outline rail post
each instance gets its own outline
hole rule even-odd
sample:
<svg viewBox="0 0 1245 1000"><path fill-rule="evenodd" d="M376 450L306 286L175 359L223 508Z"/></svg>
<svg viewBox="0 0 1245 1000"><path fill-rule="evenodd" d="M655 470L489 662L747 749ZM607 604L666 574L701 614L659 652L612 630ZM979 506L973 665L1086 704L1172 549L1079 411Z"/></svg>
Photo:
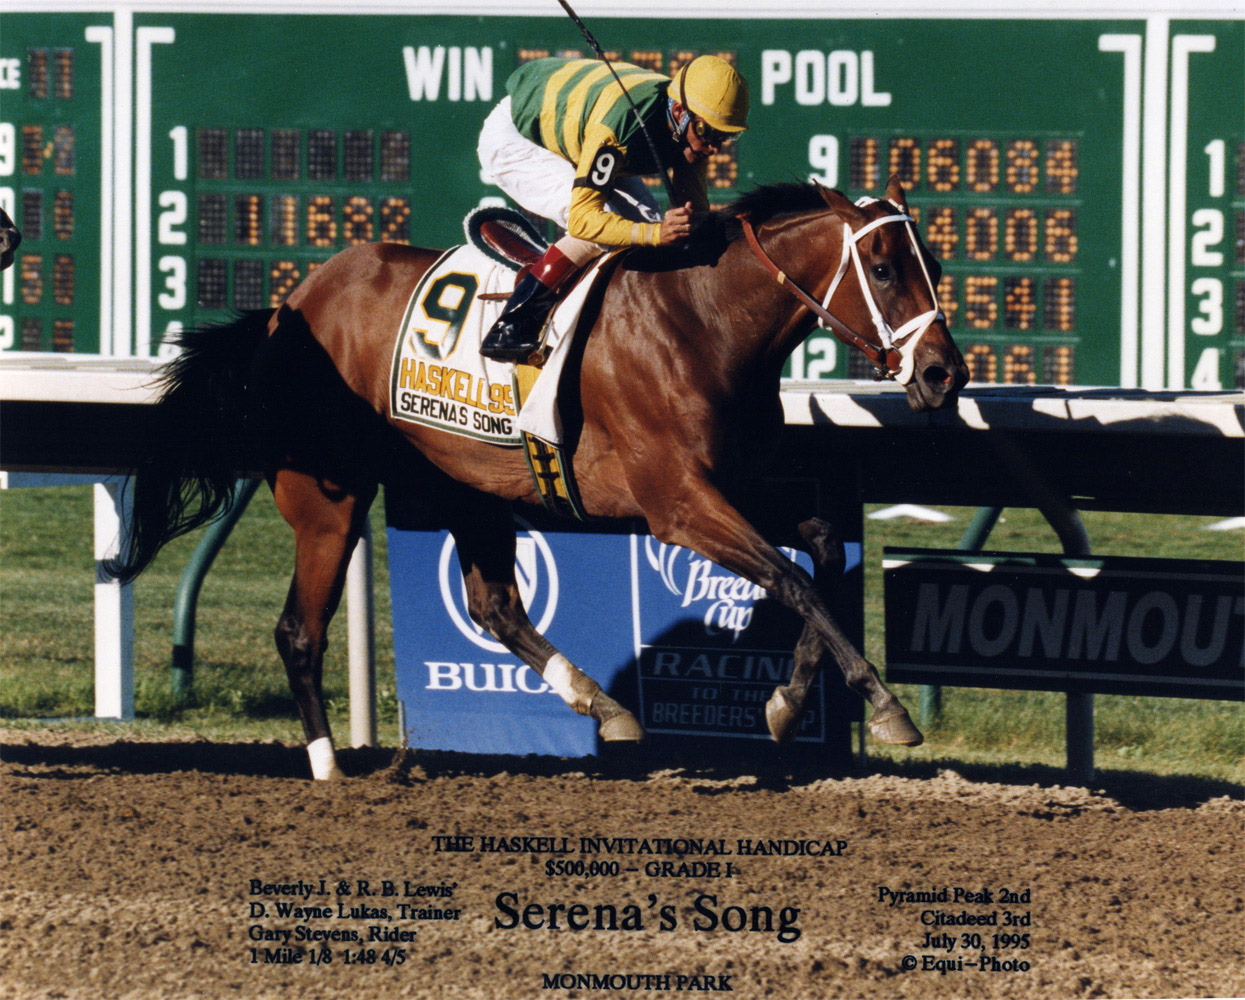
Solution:
<svg viewBox="0 0 1245 1000"><path fill-rule="evenodd" d="M996 452L1013 477L1033 499L1037 508L1055 531L1066 556L1088 556L1092 554L1088 534L1078 514L1066 498L1058 493L1011 437L1001 432L991 436ZM1076 783L1087 786L1094 778L1094 702L1092 693L1065 692L1065 718L1066 768L1069 778Z"/></svg>
<svg viewBox="0 0 1245 1000"><path fill-rule="evenodd" d="M1091 783L1095 774L1094 751L1094 695L1089 692L1065 692L1065 721L1066 769L1073 782L1082 785ZM1066 556L1088 556L1092 552L1087 532L1077 512L1061 500L1042 507L1042 512L1059 537Z"/></svg>
<svg viewBox="0 0 1245 1000"><path fill-rule="evenodd" d="M353 747L377 746L374 607L371 520L364 522L363 531L351 558L346 578L349 689L351 737Z"/></svg>
<svg viewBox="0 0 1245 1000"><path fill-rule="evenodd" d="M111 478L94 484L94 554L96 559L94 652L95 656L95 717L128 721L134 720L134 610L132 585L108 578L101 567L103 563L125 549L129 528L126 509L131 501L131 488L126 480Z"/></svg>

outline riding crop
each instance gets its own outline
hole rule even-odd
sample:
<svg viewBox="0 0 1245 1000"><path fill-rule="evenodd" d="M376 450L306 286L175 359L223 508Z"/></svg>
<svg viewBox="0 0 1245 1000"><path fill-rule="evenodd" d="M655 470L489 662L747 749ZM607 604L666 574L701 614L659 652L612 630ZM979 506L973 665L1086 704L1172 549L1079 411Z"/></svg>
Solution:
<svg viewBox="0 0 1245 1000"><path fill-rule="evenodd" d="M604 62L618 84L626 101L635 115L641 131L660 172L664 188L671 208L675 207L681 203L670 181L666 165L639 111L618 74L593 35L566 0L557 0L579 29L599 59Z"/></svg>

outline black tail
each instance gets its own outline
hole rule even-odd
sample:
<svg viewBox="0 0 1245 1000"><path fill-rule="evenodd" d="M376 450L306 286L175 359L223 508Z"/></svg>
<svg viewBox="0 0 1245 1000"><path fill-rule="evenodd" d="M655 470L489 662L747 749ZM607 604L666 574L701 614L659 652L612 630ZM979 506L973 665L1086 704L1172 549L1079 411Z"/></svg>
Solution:
<svg viewBox="0 0 1245 1000"><path fill-rule="evenodd" d="M107 574L127 582L138 576L167 542L212 520L233 500L239 473L244 470L251 443L247 430L247 382L253 356L265 337L272 310L257 310L240 315L232 322L185 331L178 337L182 352L163 369L161 380L163 392L149 420L144 462L133 474L132 530L125 549L102 567Z"/></svg>

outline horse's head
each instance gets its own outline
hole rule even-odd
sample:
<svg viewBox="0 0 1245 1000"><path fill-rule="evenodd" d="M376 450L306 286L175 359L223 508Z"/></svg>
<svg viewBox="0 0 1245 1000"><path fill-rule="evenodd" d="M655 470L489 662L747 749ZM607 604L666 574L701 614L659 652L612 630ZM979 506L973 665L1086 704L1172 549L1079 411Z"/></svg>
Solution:
<svg viewBox="0 0 1245 1000"><path fill-rule="evenodd" d="M12 266L17 248L21 241L21 234L5 211L0 207L0 271Z"/></svg>
<svg viewBox="0 0 1245 1000"><path fill-rule="evenodd" d="M864 351L887 376L904 385L913 410L931 410L953 405L968 379L968 369L949 332L936 295L942 268L923 243L910 216L902 185L892 176L883 199L863 199L855 203L837 191L821 188L822 197L840 220L841 255L822 301L829 318L821 321Z"/></svg>

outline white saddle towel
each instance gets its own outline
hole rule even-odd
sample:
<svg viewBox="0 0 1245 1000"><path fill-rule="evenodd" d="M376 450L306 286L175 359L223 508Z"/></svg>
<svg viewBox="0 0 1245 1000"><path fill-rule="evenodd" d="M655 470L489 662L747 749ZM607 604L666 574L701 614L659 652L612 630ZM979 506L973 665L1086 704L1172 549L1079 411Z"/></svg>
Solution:
<svg viewBox="0 0 1245 1000"><path fill-rule="evenodd" d="M550 320L545 344L550 352L542 371L530 393L518 420L519 429L553 446L563 445L563 430L557 398L562 374L585 302L600 276L602 267L613 254L606 254L596 259L575 287L556 307Z"/></svg>
<svg viewBox="0 0 1245 1000"><path fill-rule="evenodd" d="M522 430L554 445L562 444L562 427L557 404L558 387L579 315L605 258L600 258L553 313L546 343L551 353L530 394L521 416L517 417L512 365L483 358L479 352L480 341L500 314L505 301L479 299L481 293L506 294L513 288L514 272L494 262L473 247L463 246L447 251L418 283L408 303L392 364L389 399L390 411L396 420L436 427L448 432L508 447L520 446Z"/></svg>

